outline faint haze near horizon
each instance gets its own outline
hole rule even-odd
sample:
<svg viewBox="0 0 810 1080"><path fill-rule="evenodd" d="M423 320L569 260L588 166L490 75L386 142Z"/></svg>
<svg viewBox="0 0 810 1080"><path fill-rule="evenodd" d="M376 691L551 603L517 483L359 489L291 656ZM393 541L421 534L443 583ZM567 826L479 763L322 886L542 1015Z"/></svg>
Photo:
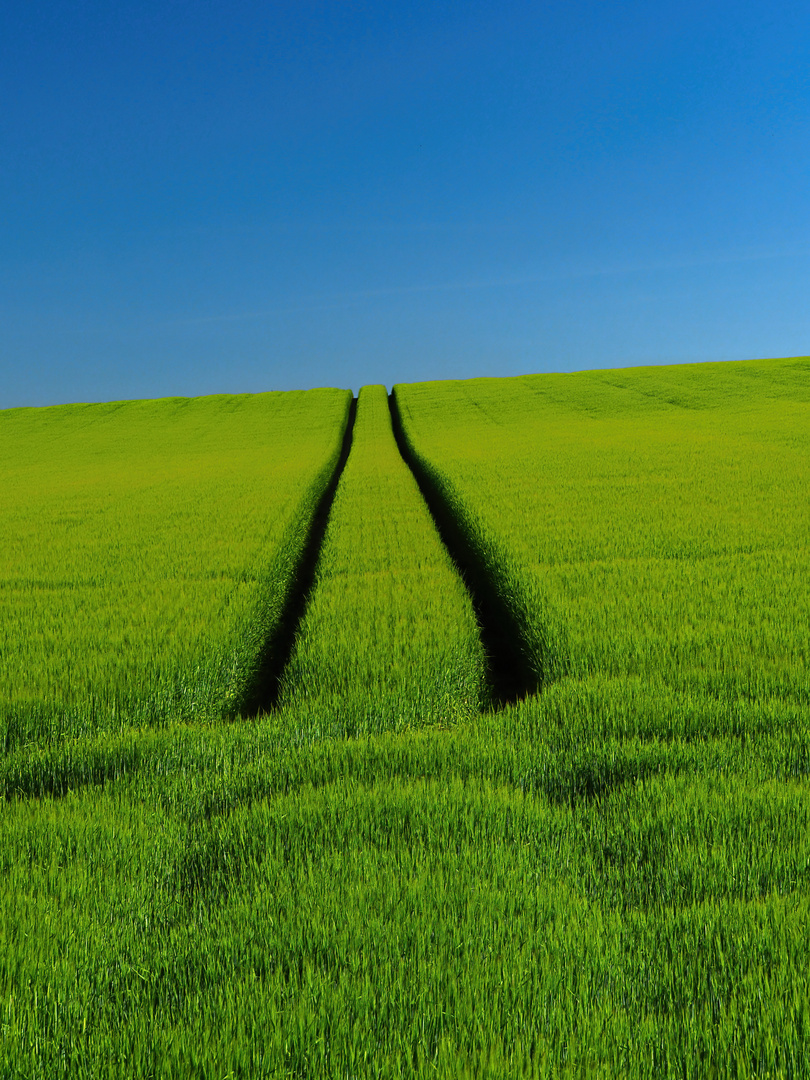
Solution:
<svg viewBox="0 0 810 1080"><path fill-rule="evenodd" d="M145 2L134 4L8 1L0 17L0 407L375 383L806 354L810 352L810 168L810 10L801 3L512 3L361 3Z"/></svg>

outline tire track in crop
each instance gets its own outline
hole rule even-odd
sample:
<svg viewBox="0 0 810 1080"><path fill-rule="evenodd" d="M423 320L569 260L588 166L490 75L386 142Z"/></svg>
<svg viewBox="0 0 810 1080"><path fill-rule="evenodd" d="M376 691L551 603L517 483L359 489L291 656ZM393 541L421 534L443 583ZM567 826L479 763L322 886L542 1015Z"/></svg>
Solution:
<svg viewBox="0 0 810 1080"><path fill-rule="evenodd" d="M388 397L395 440L401 455L413 474L430 512L439 535L469 592L479 625L481 638L488 659L488 677L494 705L504 706L535 693L540 689L537 674L526 659L526 652L522 645L525 634L487 572L485 565L469 541L439 485L413 452L405 435L395 394Z"/></svg>
<svg viewBox="0 0 810 1080"><path fill-rule="evenodd" d="M321 497L315 510L296 574L281 616L271 637L266 644L260 667L252 690L248 696L243 715L254 716L273 710L277 705L280 689L281 675L291 656L299 626L304 616L314 584L316 569L337 488L350 452L357 409L357 398L353 396L349 409L341 451L331 479Z"/></svg>

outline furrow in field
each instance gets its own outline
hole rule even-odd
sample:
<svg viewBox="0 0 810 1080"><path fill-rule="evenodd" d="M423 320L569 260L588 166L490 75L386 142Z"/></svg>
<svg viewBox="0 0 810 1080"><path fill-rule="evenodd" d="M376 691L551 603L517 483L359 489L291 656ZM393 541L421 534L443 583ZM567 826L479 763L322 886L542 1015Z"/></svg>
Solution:
<svg viewBox="0 0 810 1080"><path fill-rule="evenodd" d="M292 654L298 629L309 601L329 517L339 482L349 456L358 401L353 397L349 409L340 455L331 478L318 501L310 523L308 532L284 607L265 645L258 672L246 697L245 715L257 715L271 710L278 703L281 675Z"/></svg>
<svg viewBox="0 0 810 1080"><path fill-rule="evenodd" d="M401 412L395 391L389 397L393 431L399 452L414 476L440 536L469 591L479 625L481 637L487 655L488 679L493 701L501 705L518 700L538 690L543 673L532 659L532 647L518 614L505 595L490 551L465 510L453 496L445 479L418 454L403 427Z"/></svg>
<svg viewBox="0 0 810 1080"><path fill-rule="evenodd" d="M485 660L475 615L466 590L439 537L413 477L396 449L385 387L363 387L359 396L353 442L329 518L314 583L289 664L282 675L278 704L300 725L323 731L352 734L444 723L478 712L485 692Z"/></svg>

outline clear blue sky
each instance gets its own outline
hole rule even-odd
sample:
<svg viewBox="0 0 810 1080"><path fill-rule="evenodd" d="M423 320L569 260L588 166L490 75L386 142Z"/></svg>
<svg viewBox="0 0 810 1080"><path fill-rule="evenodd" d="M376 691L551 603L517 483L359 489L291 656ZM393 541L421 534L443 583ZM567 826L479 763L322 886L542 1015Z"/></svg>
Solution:
<svg viewBox="0 0 810 1080"><path fill-rule="evenodd" d="M806 1L562 2L267 2L194 0L5 0L0 15L0 407L57 402L400 381L810 353L810 7Z"/></svg>

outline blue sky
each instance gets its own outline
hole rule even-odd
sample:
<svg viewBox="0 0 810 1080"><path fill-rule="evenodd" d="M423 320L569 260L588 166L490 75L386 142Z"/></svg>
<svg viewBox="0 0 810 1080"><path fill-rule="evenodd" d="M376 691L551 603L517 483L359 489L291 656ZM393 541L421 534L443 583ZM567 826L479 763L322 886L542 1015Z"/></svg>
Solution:
<svg viewBox="0 0 810 1080"><path fill-rule="evenodd" d="M6 0L0 20L0 406L369 383L810 353L810 9L806 3L496 2L281 2Z"/></svg>

